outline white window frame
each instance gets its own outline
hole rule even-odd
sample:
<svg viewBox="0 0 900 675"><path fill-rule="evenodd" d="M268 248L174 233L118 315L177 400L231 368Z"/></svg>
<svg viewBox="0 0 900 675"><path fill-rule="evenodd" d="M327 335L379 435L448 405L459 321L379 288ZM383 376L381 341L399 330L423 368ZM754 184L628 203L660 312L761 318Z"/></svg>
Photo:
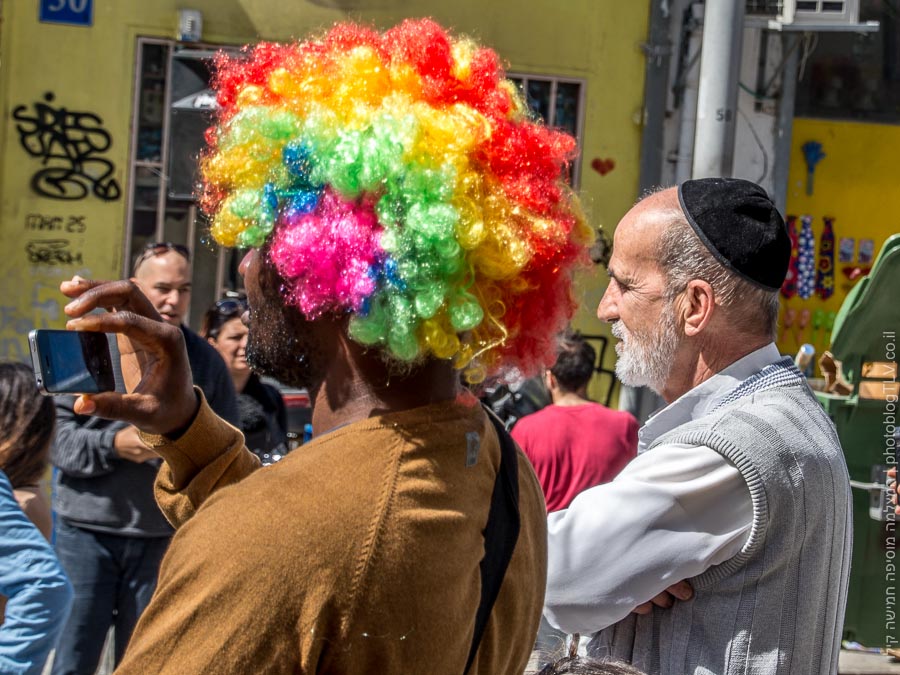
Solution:
<svg viewBox="0 0 900 675"><path fill-rule="evenodd" d="M572 178L572 189L578 189L580 185L583 149L583 134L585 110L585 104L586 80L581 78L560 77L520 72L507 72L507 78L520 82L527 102L527 86L530 81L550 82L550 99L548 107L550 119L544 120L549 127L555 127L556 102L557 86L560 83L575 84L579 85L579 91L577 104L578 108L576 118L576 131L575 136L578 148L578 155L573 163Z"/></svg>

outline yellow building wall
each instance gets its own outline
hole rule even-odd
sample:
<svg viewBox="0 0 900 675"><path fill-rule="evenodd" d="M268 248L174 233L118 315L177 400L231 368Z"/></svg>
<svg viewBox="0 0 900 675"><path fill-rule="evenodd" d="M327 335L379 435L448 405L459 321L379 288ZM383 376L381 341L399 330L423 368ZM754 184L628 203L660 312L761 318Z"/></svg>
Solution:
<svg viewBox="0 0 900 675"><path fill-rule="evenodd" d="M122 274L136 44L138 36L174 38L178 8L187 5L203 13L203 42L237 45L262 39L290 41L349 17L386 27L405 17L430 16L457 32L468 34L499 51L510 71L585 79L582 190L591 223L611 229L637 196L644 58L638 46L646 37L648 3L624 3L611 0L457 0L453 3L421 0L197 0L187 3L165 0L94 1L93 26L79 27L38 22L37 1L9 0L0 4L0 105L4 119L0 131L0 274L4 294L0 306L0 358L26 359L26 332L34 327L60 327L64 324L58 282L76 273L95 278L116 278ZM45 178L37 183L45 193L60 189L70 196L88 191L78 199L52 199L31 189L35 176L50 167L75 164L29 155L24 143L39 155L47 147L58 153L80 153L83 160L75 176L57 186ZM606 278L592 277L581 285L584 308L574 323L588 334L606 331L593 315ZM35 118L39 104L68 111L66 134L36 133ZM118 199L103 199L94 193L91 178L108 171L99 191L110 197L110 180L122 191ZM604 176L590 168L594 159L615 163Z"/></svg>
<svg viewBox="0 0 900 675"><path fill-rule="evenodd" d="M844 272L859 266L860 241L868 239L874 243L873 261L889 236L900 231L900 185L897 178L897 159L900 155L900 126L800 118L794 120L786 213L799 216L806 214L813 216L817 263L824 216L834 217L835 253L834 295L825 300L815 294L805 301L796 296L783 301L778 345L782 353L796 354L801 343L813 343L818 355L828 347L829 335L826 324L814 331L814 317L837 313L854 282ZM825 156L815 167L812 194L807 194L807 167L801 147L808 141L820 142ZM841 238L854 238L852 262L838 261ZM795 315L792 328L784 327L785 312L790 309ZM810 315L805 329L798 327L804 310Z"/></svg>

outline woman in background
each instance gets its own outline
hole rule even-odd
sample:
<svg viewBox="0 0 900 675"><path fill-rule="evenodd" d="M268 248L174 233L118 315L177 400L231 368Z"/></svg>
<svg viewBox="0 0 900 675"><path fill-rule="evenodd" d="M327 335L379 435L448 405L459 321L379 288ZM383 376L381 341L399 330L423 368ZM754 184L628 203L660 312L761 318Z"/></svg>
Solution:
<svg viewBox="0 0 900 675"><path fill-rule="evenodd" d="M36 386L32 370L20 363L0 363L0 672L39 675L65 624L72 602L72 588L49 543L52 525L49 503L40 482L47 468L49 447L55 428L55 410L51 400L41 395Z"/></svg>
<svg viewBox="0 0 900 675"><path fill-rule="evenodd" d="M50 445L55 429L55 410L51 398L41 395L37 388L32 370L22 363L0 362L0 468L6 475L13 488L15 496L23 511L49 542L52 531L52 520L50 506L46 491L40 485L48 466Z"/></svg>
<svg viewBox="0 0 900 675"><path fill-rule="evenodd" d="M264 383L251 370L246 359L246 350L248 331L240 316L248 309L244 297L227 297L217 302L206 312L200 333L218 351L229 369L238 398L241 427L247 447L258 456L264 465L271 464L279 460L289 451L287 433L287 419L285 405L280 393L275 387Z"/></svg>

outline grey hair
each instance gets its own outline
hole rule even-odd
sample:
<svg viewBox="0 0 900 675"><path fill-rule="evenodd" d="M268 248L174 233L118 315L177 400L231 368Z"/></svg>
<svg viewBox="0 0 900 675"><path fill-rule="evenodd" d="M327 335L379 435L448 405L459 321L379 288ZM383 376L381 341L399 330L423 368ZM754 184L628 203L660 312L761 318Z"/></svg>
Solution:
<svg viewBox="0 0 900 675"><path fill-rule="evenodd" d="M577 656L568 656L546 665L541 671L531 671L533 675L646 675L646 673L625 662L603 658L599 659Z"/></svg>
<svg viewBox="0 0 900 675"><path fill-rule="evenodd" d="M779 309L779 292L763 288L743 278L722 265L712 254L693 230L681 211L673 209L668 223L658 241L657 259L667 278L666 293L670 301L694 279L706 281L712 288L716 301L726 312L735 328L749 334L776 338Z"/></svg>
<svg viewBox="0 0 900 675"><path fill-rule="evenodd" d="M570 642L565 656L560 657L560 653L564 651L564 641L552 655L543 649L536 650L533 656L537 655L539 661L545 662L542 668L538 671L526 671L526 675L647 675L643 671L639 670L630 664L608 658L595 659L590 657L582 657L577 654L580 641L580 635L576 633L570 636Z"/></svg>

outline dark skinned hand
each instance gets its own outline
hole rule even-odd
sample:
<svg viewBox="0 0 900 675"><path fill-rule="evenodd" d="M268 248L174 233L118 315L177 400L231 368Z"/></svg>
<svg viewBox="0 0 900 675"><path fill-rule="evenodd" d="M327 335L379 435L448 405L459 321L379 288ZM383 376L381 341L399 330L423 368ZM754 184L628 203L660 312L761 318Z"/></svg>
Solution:
<svg viewBox="0 0 900 675"><path fill-rule="evenodd" d="M674 603L676 599L684 601L689 600L693 597L693 589L688 581L682 580L672 585L662 592L650 600L637 606L633 611L633 613L642 615L650 613L654 605L663 608L670 608Z"/></svg>
<svg viewBox="0 0 900 675"><path fill-rule="evenodd" d="M75 413L125 421L147 433L168 435L185 430L196 415L199 403L193 388L191 371L181 330L163 322L151 303L131 281L102 282L86 280L76 276L60 285L61 292L73 300L63 308L69 318L67 329L74 330L116 333L121 359L122 372L127 394L109 392L78 396L74 407ZM98 308L107 309L106 313L89 313Z"/></svg>

